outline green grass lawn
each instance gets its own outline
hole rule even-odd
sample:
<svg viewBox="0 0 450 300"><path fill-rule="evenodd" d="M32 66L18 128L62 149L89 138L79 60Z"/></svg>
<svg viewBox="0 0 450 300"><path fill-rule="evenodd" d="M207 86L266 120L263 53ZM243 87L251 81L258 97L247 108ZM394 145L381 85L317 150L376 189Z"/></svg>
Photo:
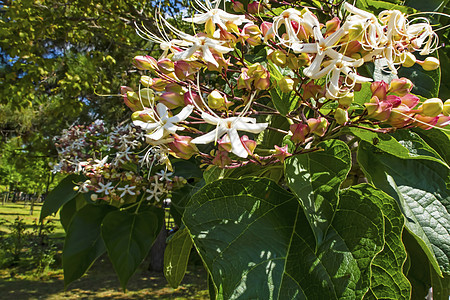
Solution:
<svg viewBox="0 0 450 300"><path fill-rule="evenodd" d="M59 249L56 259L56 264L39 275L35 270L24 270L23 267L12 266L0 269L0 299L87 299L209 299L206 280L206 272L197 258L197 265L192 259L182 284L176 289L171 288L161 273L148 271L144 263L129 281L127 293L123 293L120 288L120 284L112 266L106 254L96 261L86 275L69 285L66 291L64 291L63 272L61 268L61 252L63 244L64 231L59 221L59 215L48 217L54 222L55 230L49 237L57 244ZM25 222L28 231L32 230L34 222L38 222L42 204L35 204L32 216L30 213L30 205L21 203L8 203L0 206L0 221L14 222L18 216ZM0 226L0 234L7 236L11 233L9 227L4 224Z"/></svg>
<svg viewBox="0 0 450 300"><path fill-rule="evenodd" d="M37 203L33 205L33 213L30 215L31 207L30 203L11 203L11 202L4 205L0 205L0 220L6 221L10 223L13 223L17 217L21 218L27 224L27 228L30 229L34 224L39 222L39 218L42 206L42 203ZM59 221L59 213L55 216L50 216L45 220L52 220L55 226L55 230L49 237L56 238L63 238L65 234L61 224ZM10 231L6 224L0 224L0 231L9 233Z"/></svg>

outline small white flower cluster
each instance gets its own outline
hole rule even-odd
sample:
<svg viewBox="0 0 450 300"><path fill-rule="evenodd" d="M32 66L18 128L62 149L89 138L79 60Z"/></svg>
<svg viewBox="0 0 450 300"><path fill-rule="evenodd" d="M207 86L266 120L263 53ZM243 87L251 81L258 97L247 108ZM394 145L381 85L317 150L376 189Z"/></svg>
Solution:
<svg viewBox="0 0 450 300"><path fill-rule="evenodd" d="M172 178L173 173L168 173L163 170L150 177L151 170L137 167L141 161L161 160L158 149L154 148L143 156L135 154L143 151L143 141L145 137L145 132L128 124L115 127L108 130L101 121L97 121L88 126L75 126L63 131L63 135L59 137L56 143L60 159L59 164L54 167L54 172L75 173L81 173L88 178L84 181L79 183L76 189L82 193L91 193L91 200L103 200L116 205L120 205L136 201L137 197L143 193L148 192L146 200L159 202L164 199L175 183L176 186L183 183L184 179L176 176ZM103 159L95 159L96 155Z"/></svg>

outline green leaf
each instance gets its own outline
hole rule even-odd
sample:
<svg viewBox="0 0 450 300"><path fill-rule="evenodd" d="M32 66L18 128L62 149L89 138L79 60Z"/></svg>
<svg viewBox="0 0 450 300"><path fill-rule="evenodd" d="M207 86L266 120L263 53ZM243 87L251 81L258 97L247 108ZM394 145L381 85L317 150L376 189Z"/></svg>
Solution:
<svg viewBox="0 0 450 300"><path fill-rule="evenodd" d="M382 151L400 158L407 159L426 159L438 162L444 165L447 165L442 159L436 151L427 144L415 133L408 130L399 130L392 135L381 133L379 133L364 129L355 127L348 127L342 132L348 133L359 138L364 141L369 143L373 146Z"/></svg>
<svg viewBox="0 0 450 300"><path fill-rule="evenodd" d="M307 218L313 230L316 237L317 245L321 244L328 228L333 218L338 202L338 194L340 185L346 178L351 166L351 157L350 150L344 142L339 140L329 140L320 143L316 146L324 150L305 154L293 156L286 160L285 165L285 174L289 187L296 195L305 210Z"/></svg>
<svg viewBox="0 0 450 300"><path fill-rule="evenodd" d="M77 199L81 199L80 198L84 201L84 195L80 193L73 199L63 205L60 211L60 221L62 225L65 232L67 233L68 228L74 216L77 211Z"/></svg>
<svg viewBox="0 0 450 300"><path fill-rule="evenodd" d="M445 7L448 2L448 0L430 0L426 1L420 0L406 0L404 4L406 6L407 6L411 7L420 11L428 12L437 11L441 11Z"/></svg>
<svg viewBox="0 0 450 300"><path fill-rule="evenodd" d="M276 65L269 61L268 64L268 69L271 75L270 79L273 87L269 91L275 108L283 115L285 115L295 108L298 101L298 97L296 97L295 93L289 92L291 93L283 93L278 86L278 82L284 77Z"/></svg>
<svg viewBox="0 0 450 300"><path fill-rule="evenodd" d="M201 169L194 163L189 161L181 160L183 161L178 161L174 163L173 164L174 172L174 176L180 176L186 179L193 178L202 178L203 173Z"/></svg>
<svg viewBox="0 0 450 300"><path fill-rule="evenodd" d="M395 200L383 192L365 184L353 187L362 195L370 195L370 200L380 208L383 214L384 218L385 243L381 252L377 254L372 263L371 272L372 271L370 292L363 298L368 299L409 299L411 291L411 286L407 278L403 273L403 266L407 257L405 248L402 242L402 234L404 226L404 218Z"/></svg>
<svg viewBox="0 0 450 300"><path fill-rule="evenodd" d="M210 168L203 173L203 179L204 179L206 184L208 184L215 181L226 177L226 169L222 169L216 166L211 166Z"/></svg>
<svg viewBox="0 0 450 300"><path fill-rule="evenodd" d="M446 163L450 165L450 137L446 134L440 130L435 128L428 130L424 130L420 128L415 128L414 131L430 146L436 151L437 151L442 158L446 161Z"/></svg>
<svg viewBox="0 0 450 300"><path fill-rule="evenodd" d="M425 71L420 65L416 64L409 68L400 68L398 72L398 77L405 77L409 79L413 82L414 86L411 92L418 95L428 98L438 97L439 93L440 81L440 68L432 71Z"/></svg>
<svg viewBox="0 0 450 300"><path fill-rule="evenodd" d="M183 225L181 219L185 208L192 195L196 193L199 189L205 185L205 181L203 179L194 185L187 184L180 188L172 191L171 203L170 208L170 213L174 219L175 223L179 226Z"/></svg>
<svg viewBox="0 0 450 300"><path fill-rule="evenodd" d="M173 288L177 288L181 282L184 277L186 271L190 253L193 243L190 236L188 230L184 227L176 232L167 244L164 255L164 274L168 282Z"/></svg>
<svg viewBox="0 0 450 300"><path fill-rule="evenodd" d="M153 243L161 229L162 224L161 219L158 215L150 210L145 210L138 213L133 213L126 211L116 211L109 214L104 218L101 228L101 234L107 249L108 255L119 278L123 290L126 290L126 286L128 281L148 254ZM161 209L157 209L162 211L158 214L165 213ZM156 212L156 208L153 210Z"/></svg>
<svg viewBox="0 0 450 300"><path fill-rule="evenodd" d="M403 235L403 242L406 248L408 257L405 266L408 266L404 270L410 283L412 287L411 299L424 299L428 293L429 289L431 286L430 263L425 253L414 236L406 230L404 230Z"/></svg>
<svg viewBox="0 0 450 300"><path fill-rule="evenodd" d="M377 187L396 199L406 219L406 226L416 239L428 257L433 267L439 275L443 272L450 274L450 197L446 184L450 170L443 165L434 161L419 159L401 159L383 152L377 151L369 143L361 142L358 151L358 161L369 181Z"/></svg>
<svg viewBox="0 0 450 300"><path fill-rule="evenodd" d="M42 220L46 217L52 214L57 212L64 204L68 202L76 196L78 192L73 189L76 185L75 183L80 181L84 178L82 175L72 174L64 178L48 195L44 201L41 211L40 220Z"/></svg>
<svg viewBox="0 0 450 300"><path fill-rule="evenodd" d="M354 103L361 104L359 105L364 106L364 103L368 103L372 97L372 92L370 88L371 84L369 83L362 83L361 86L361 90L357 92L354 93L355 97L354 99Z"/></svg>
<svg viewBox="0 0 450 300"><path fill-rule="evenodd" d="M241 180L225 179L214 182L204 187L192 198L184 214L184 222L191 234L195 245L215 283L219 298L232 299L290 299L294 298L329 299L347 298L352 299L361 299L368 290L370 283L370 263L375 255L383 249L383 215L378 207L370 201L370 195L363 196L350 189L342 196L333 221L321 245L315 250L315 238L302 209L295 196L268 179L246 178Z"/></svg>
<svg viewBox="0 0 450 300"><path fill-rule="evenodd" d="M450 276L448 275L444 275L444 278L438 276L434 270L430 269L431 276L431 280L433 291L433 300L448 300L450 295Z"/></svg>
<svg viewBox="0 0 450 300"><path fill-rule="evenodd" d="M106 249L100 234L101 223L106 214L110 213L114 208L107 206L98 206L87 204L75 214L67 230L62 257L62 261L64 272L64 283L66 287L70 283L79 278L89 269L96 259L106 251Z"/></svg>

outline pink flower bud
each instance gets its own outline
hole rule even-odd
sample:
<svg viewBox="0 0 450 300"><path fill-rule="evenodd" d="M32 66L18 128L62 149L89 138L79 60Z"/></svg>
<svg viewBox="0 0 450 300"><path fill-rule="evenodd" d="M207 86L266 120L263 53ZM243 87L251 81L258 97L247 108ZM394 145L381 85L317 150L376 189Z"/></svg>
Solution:
<svg viewBox="0 0 450 300"><path fill-rule="evenodd" d="M212 161L213 164L222 168L223 168L228 165L230 165L232 161L231 160L228 155L228 152L224 151L217 151L213 160Z"/></svg>
<svg viewBox="0 0 450 300"><path fill-rule="evenodd" d="M326 22L326 29L325 36L328 36L335 32L340 28L340 24L341 22L339 18L338 17L334 17L334 18Z"/></svg>
<svg viewBox="0 0 450 300"><path fill-rule="evenodd" d="M242 68L241 71L241 73L238 79L237 86L238 89L246 89L250 90L251 88L251 83L253 82L253 78L251 78L248 74L248 69L246 68Z"/></svg>
<svg viewBox="0 0 450 300"><path fill-rule="evenodd" d="M317 100L318 99L325 96L325 92L326 92L324 87L317 85L316 86L312 80L305 85L303 85L303 91L304 89L303 96L305 99L309 99L312 98Z"/></svg>
<svg viewBox="0 0 450 300"><path fill-rule="evenodd" d="M251 14L259 14L264 12L264 8L259 2L255 1L253 2L248 4L247 9L248 13Z"/></svg>
<svg viewBox="0 0 450 300"><path fill-rule="evenodd" d="M194 101L198 106L203 107L203 104L199 95L196 93L192 91L190 92L186 92L184 95L184 104L187 105L194 105Z"/></svg>
<svg viewBox="0 0 450 300"><path fill-rule="evenodd" d="M174 135L174 141L168 144L169 148L173 151L174 156L184 159L190 159L194 154L198 153L198 149L197 149L196 145L191 143L192 137L188 136L179 136L175 134Z"/></svg>
<svg viewBox="0 0 450 300"><path fill-rule="evenodd" d="M152 57L147 55L145 56L138 56L134 57L133 62L136 67L140 70L155 70L157 67L157 60Z"/></svg>
<svg viewBox="0 0 450 300"><path fill-rule="evenodd" d="M172 92L165 92L158 99L160 103L162 103L170 109L175 109L173 108L184 106L184 97L178 93Z"/></svg>
<svg viewBox="0 0 450 300"><path fill-rule="evenodd" d="M412 94L406 94L405 96L401 97L401 102L410 108L413 108L419 103L420 99L416 96Z"/></svg>
<svg viewBox="0 0 450 300"><path fill-rule="evenodd" d="M392 104L392 108L393 106L394 108L399 106L402 102L401 98L397 96L393 95L389 95L387 96L385 101L386 101Z"/></svg>
<svg viewBox="0 0 450 300"><path fill-rule="evenodd" d="M269 30L273 25L272 23L265 21L261 23L261 31L264 37L265 41L275 38L273 37L275 36L273 32L269 35L268 34Z"/></svg>
<svg viewBox="0 0 450 300"><path fill-rule="evenodd" d="M228 135L224 135L217 143L218 143L218 149L221 151L231 152L232 148L231 142Z"/></svg>
<svg viewBox="0 0 450 300"><path fill-rule="evenodd" d="M348 56L357 59L361 58L361 54L359 54L362 48L361 44L359 41L355 40L351 41L350 41L346 47L345 56Z"/></svg>
<svg viewBox="0 0 450 300"><path fill-rule="evenodd" d="M232 9L236 12L244 12L245 10L243 3L242 3L238 1L232 1Z"/></svg>
<svg viewBox="0 0 450 300"><path fill-rule="evenodd" d="M387 123L394 127L398 128L402 128L408 125L413 121L412 117L413 115L409 107L405 105L402 104L396 108L392 108L391 113L388 120L387 119Z"/></svg>
<svg viewBox="0 0 450 300"><path fill-rule="evenodd" d="M308 125L303 123L298 123L290 125L290 131L292 134L291 140L295 143L298 144L298 143L302 143L306 140L306 136L309 134L310 130Z"/></svg>
<svg viewBox="0 0 450 300"><path fill-rule="evenodd" d="M190 76L195 72L194 70L188 62L181 60L180 61L176 61L174 64L174 70L175 74L179 80L183 80Z"/></svg>
<svg viewBox="0 0 450 300"><path fill-rule="evenodd" d="M393 93L401 97L405 96L405 95L410 93L411 89L413 88L413 84L409 79L405 78L401 78L397 79L393 79L390 84L388 92Z"/></svg>
<svg viewBox="0 0 450 300"><path fill-rule="evenodd" d="M257 90L267 90L270 86L270 73L267 71L260 75L258 79L255 80L254 84Z"/></svg>
<svg viewBox="0 0 450 300"><path fill-rule="evenodd" d="M254 24L251 23L247 23L243 28L244 33L250 35L250 36L254 36L261 35L261 32L258 26Z"/></svg>
<svg viewBox="0 0 450 300"><path fill-rule="evenodd" d="M174 62L169 59L166 58L164 59L159 60L157 64L158 68L162 73L167 74L171 73L175 71L174 66Z"/></svg>
<svg viewBox="0 0 450 300"><path fill-rule="evenodd" d="M247 151L249 155L253 155L255 149L257 144L256 141L249 139L247 135L243 135L240 139L244 147Z"/></svg>
<svg viewBox="0 0 450 300"><path fill-rule="evenodd" d="M377 98L381 100L386 99L387 92L388 88L388 85L383 81L379 81L377 82L373 82L370 87L372 92L372 96L376 96Z"/></svg>
<svg viewBox="0 0 450 300"><path fill-rule="evenodd" d="M275 154L273 156L277 158L283 163L286 158L293 155L288 151L288 146L286 145L282 147L276 145L274 146L275 150Z"/></svg>
<svg viewBox="0 0 450 300"><path fill-rule="evenodd" d="M390 115L392 109L392 105L390 102L380 101L377 96L373 96L370 101L371 102L363 104L366 106L366 107L368 114L369 117L380 121L384 121L388 119Z"/></svg>
<svg viewBox="0 0 450 300"><path fill-rule="evenodd" d="M308 119L307 121L310 131L311 132L319 136L323 136L325 133L329 124L329 123L326 118L321 117L317 118L318 119L312 118Z"/></svg>

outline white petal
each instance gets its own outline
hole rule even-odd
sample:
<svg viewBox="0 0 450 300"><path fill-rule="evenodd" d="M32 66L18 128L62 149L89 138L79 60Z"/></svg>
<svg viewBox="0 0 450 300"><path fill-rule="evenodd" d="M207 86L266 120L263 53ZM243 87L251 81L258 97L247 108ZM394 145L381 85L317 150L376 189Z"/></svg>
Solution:
<svg viewBox="0 0 450 300"><path fill-rule="evenodd" d="M317 78L313 78L314 74L320 71L320 66L322 63L324 57L324 53L321 54L318 54L313 61L310 66L304 69L303 73L307 76L314 79L318 79Z"/></svg>
<svg viewBox="0 0 450 300"><path fill-rule="evenodd" d="M150 134L149 134L145 136L153 140L157 140L161 139L164 135L164 127L161 127L157 129L157 130Z"/></svg>
<svg viewBox="0 0 450 300"><path fill-rule="evenodd" d="M319 48L317 43L294 43L291 47L295 53L317 53Z"/></svg>
<svg viewBox="0 0 450 300"><path fill-rule="evenodd" d="M191 143L198 144L207 144L214 141L219 138L227 131L220 127L217 127L216 129L206 134L196 138L191 141Z"/></svg>
<svg viewBox="0 0 450 300"><path fill-rule="evenodd" d="M202 119L203 119L208 123L214 125L216 125L222 120L209 114L205 112L202 112L202 117L201 115Z"/></svg>
<svg viewBox="0 0 450 300"><path fill-rule="evenodd" d="M168 112L168 108L162 103L158 103L156 107L157 112L159 117L162 119L165 117L167 118Z"/></svg>
<svg viewBox="0 0 450 300"><path fill-rule="evenodd" d="M158 123L149 123L137 120L136 120L132 122L135 126L139 126L140 127L144 130L153 130L161 125Z"/></svg>
<svg viewBox="0 0 450 300"><path fill-rule="evenodd" d="M203 56L202 56L205 61L210 63L218 67L219 65L212 54L207 45L203 45L202 48Z"/></svg>
<svg viewBox="0 0 450 300"><path fill-rule="evenodd" d="M260 123L254 124L242 122L237 121L233 128L240 131L244 131L257 134L258 133L259 133L266 129L268 125L268 123Z"/></svg>
<svg viewBox="0 0 450 300"><path fill-rule="evenodd" d="M248 156L248 152L247 151L244 147L237 132L238 131L234 129L230 129L229 131L228 129L228 136L229 136L232 148L231 151L236 155L242 158L246 158Z"/></svg>
<svg viewBox="0 0 450 300"><path fill-rule="evenodd" d="M207 13L203 13L205 14L198 14L193 16L195 17L191 18L183 18L182 20L186 22L190 22L198 24L202 24L206 22L211 18L211 14Z"/></svg>
<svg viewBox="0 0 450 300"><path fill-rule="evenodd" d="M176 123L185 120L191 114L193 110L193 106L192 105L188 105L182 109L178 114L174 116L169 118L168 121L172 123Z"/></svg>

